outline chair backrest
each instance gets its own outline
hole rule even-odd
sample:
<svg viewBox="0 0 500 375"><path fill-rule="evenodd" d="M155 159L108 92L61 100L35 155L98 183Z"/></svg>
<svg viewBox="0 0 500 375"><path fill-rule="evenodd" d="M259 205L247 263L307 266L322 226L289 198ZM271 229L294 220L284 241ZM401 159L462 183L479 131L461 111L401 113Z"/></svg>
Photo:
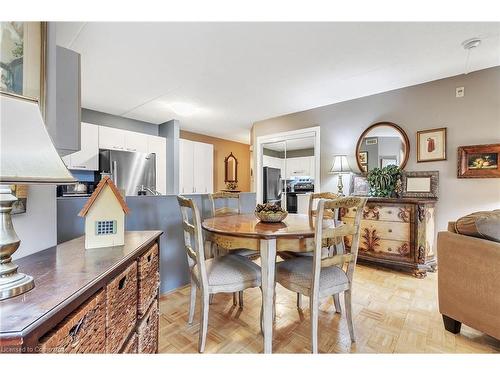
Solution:
<svg viewBox="0 0 500 375"><path fill-rule="evenodd" d="M231 192L217 192L209 195L210 203L211 201L212 215L214 217L219 216L239 214L241 210L240 203L240 194ZM237 200L237 207L221 206L217 208L217 201L222 201L226 203L231 200Z"/></svg>
<svg viewBox="0 0 500 375"><path fill-rule="evenodd" d="M343 267L347 262L347 269L346 273L351 284L357 258L360 235L360 225L364 208L367 198L361 197L340 197L338 198L329 200L321 199L318 204L315 225L315 246L313 260L313 283L312 287L313 291L319 291L319 278L322 267L337 266ZM326 239L331 239L335 241L343 241L344 236L352 235L352 243L350 253L344 254L338 254L322 258L322 242ZM337 221L330 217L325 217L325 213L328 210L335 212L345 208L356 208L356 215L353 224L342 223Z"/></svg>
<svg viewBox="0 0 500 375"><path fill-rule="evenodd" d="M188 257L188 262L190 258L194 267L194 265L198 265L198 279L201 283L200 287L204 288L208 286L208 281L206 272L204 244L201 223L201 216L196 204L192 199L188 199L180 195L177 198L181 212L184 237L184 248Z"/></svg>
<svg viewBox="0 0 500 375"><path fill-rule="evenodd" d="M314 225L314 217L316 216L317 212L317 207L315 210L315 201L319 201L321 199L327 199L329 200L339 198L339 195L331 192L321 192L319 193L314 193L310 194L309 203L309 210L308 208L309 218L312 226L313 223ZM330 213L336 217L339 215L335 215L335 212L329 211L328 210L325 214L326 216L331 215L328 213Z"/></svg>

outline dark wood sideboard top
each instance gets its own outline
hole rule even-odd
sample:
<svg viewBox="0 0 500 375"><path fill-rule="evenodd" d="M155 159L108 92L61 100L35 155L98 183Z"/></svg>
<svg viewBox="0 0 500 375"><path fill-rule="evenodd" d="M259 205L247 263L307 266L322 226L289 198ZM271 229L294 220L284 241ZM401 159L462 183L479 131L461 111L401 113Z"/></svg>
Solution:
<svg viewBox="0 0 500 375"><path fill-rule="evenodd" d="M125 244L121 246L85 250L83 236L25 257L14 262L19 265L19 271L34 277L35 285L34 289L22 295L6 300L0 301L0 339L5 342L13 343L18 340L26 342L22 338L38 330L38 336L48 329L53 323L45 323L51 320L58 320L57 316L64 317L80 304L90 297L108 281L120 272L134 259L147 250L152 243L156 241L163 232L159 231L133 231L125 233Z"/></svg>

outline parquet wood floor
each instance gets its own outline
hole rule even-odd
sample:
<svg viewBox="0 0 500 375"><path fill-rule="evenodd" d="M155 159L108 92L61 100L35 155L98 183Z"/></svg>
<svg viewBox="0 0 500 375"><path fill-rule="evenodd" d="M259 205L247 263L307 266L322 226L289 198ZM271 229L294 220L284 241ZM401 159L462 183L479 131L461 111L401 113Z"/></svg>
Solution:
<svg viewBox="0 0 500 375"><path fill-rule="evenodd" d="M354 276L353 303L354 326L357 339L357 343L351 344L344 314L335 314L332 299L325 299L320 307L319 330L319 352L327 353L500 353L500 341L464 325L459 335L454 335L444 330L437 304L437 273L430 274L423 280L401 272L358 265ZM244 309L232 306L232 294L219 294L215 296L214 303L210 306L206 353L262 353L263 344L259 326L259 316L261 300L260 288L244 291ZM188 326L187 321L189 286L162 296L160 303L160 353L197 353L199 318L198 304L194 325ZM310 329L308 299L303 297L303 310L296 309L295 294L277 285L277 317L274 332L273 353L310 353Z"/></svg>

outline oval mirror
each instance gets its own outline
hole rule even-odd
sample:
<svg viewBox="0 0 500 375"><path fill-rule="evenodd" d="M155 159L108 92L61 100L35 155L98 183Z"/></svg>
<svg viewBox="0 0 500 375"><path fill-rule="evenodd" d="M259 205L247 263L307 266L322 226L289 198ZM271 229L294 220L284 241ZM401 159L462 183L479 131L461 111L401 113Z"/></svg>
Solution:
<svg viewBox="0 0 500 375"><path fill-rule="evenodd" d="M357 143L356 152L357 163L361 172L365 173L376 168L382 168L389 165L395 165L402 169L404 168L408 160L410 147L408 136L401 127L393 123L387 122L379 122L368 127L361 135Z"/></svg>
<svg viewBox="0 0 500 375"><path fill-rule="evenodd" d="M237 166L238 162L235 156L231 153L224 159L225 165L225 182L229 182L236 183L238 182L237 177Z"/></svg>

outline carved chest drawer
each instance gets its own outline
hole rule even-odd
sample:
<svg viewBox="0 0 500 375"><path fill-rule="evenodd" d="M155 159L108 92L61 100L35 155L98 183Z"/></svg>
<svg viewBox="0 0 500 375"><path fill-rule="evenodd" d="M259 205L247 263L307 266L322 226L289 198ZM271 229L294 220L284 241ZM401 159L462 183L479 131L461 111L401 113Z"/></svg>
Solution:
<svg viewBox="0 0 500 375"><path fill-rule="evenodd" d="M436 266L435 247L435 200L376 198L369 198L364 210L361 225L361 233L358 258L363 261L412 271L416 277L425 277L427 271L434 271ZM348 209L340 212L341 220L352 223L355 215L355 209ZM346 247L350 248L351 238L346 237Z"/></svg>

